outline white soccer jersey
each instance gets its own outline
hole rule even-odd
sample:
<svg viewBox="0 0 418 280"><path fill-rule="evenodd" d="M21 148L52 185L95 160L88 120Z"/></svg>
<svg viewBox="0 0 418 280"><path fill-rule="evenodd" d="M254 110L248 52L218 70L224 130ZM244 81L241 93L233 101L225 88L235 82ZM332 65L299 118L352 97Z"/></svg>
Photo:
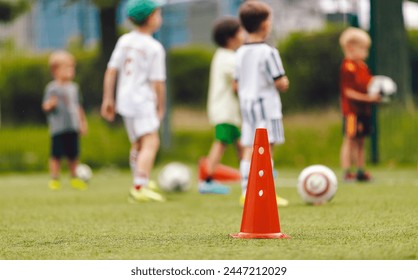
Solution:
<svg viewBox="0 0 418 280"><path fill-rule="evenodd" d="M166 81L165 55L165 51L161 44L151 36L137 31L132 31L121 37L118 41L108 64L108 68L113 68L118 70L118 76L116 106L117 112L123 116L128 117L143 117L143 112L141 109L145 106L156 106L156 98L155 93L151 86L152 81Z"/></svg>
<svg viewBox="0 0 418 280"><path fill-rule="evenodd" d="M274 81L279 78L285 75L285 73L279 53L277 49L273 48L265 43L254 43L250 44L246 44L240 47L237 52L237 62L236 79L239 85L238 90L241 108L248 107L248 102L261 101L267 118L272 119L282 118L282 107L280 97L276 88Z"/></svg>
<svg viewBox="0 0 418 280"><path fill-rule="evenodd" d="M257 43L255 44L246 44L239 48L237 52L237 62L236 79L238 82L238 92L243 124L242 125L241 145L251 147L253 144L255 132L257 128L267 128L269 137L270 144L280 144L284 142L284 133L282 121L282 107L279 93L275 85L275 80L285 75L285 72L279 54L277 50L264 43Z"/></svg>

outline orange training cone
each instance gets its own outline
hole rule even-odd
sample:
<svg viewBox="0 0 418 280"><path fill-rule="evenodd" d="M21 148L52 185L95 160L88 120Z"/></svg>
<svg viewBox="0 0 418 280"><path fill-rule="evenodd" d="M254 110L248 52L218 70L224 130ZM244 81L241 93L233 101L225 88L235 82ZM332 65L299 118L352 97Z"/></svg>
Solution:
<svg viewBox="0 0 418 280"><path fill-rule="evenodd" d="M213 180L221 182L233 182L240 181L241 176L239 170L227 166L222 164L217 164L217 165L212 176L211 176ZM200 180L204 180L208 177L207 166L207 158L201 158L199 161L199 178Z"/></svg>
<svg viewBox="0 0 418 280"><path fill-rule="evenodd" d="M269 144L267 130L262 128L256 130L247 189L241 225L241 232L230 235L235 238L262 238L266 239L271 238L289 238L291 237L281 232L273 177Z"/></svg>

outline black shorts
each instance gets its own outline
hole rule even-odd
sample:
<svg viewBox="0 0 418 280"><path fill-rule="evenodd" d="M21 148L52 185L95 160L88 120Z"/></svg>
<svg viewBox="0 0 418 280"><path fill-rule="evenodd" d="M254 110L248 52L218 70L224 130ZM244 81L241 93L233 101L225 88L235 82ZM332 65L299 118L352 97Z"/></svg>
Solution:
<svg viewBox="0 0 418 280"><path fill-rule="evenodd" d="M79 136L77 132L66 132L52 136L51 147L51 156L56 159L60 159L64 156L70 160L78 159L79 154Z"/></svg>
<svg viewBox="0 0 418 280"><path fill-rule="evenodd" d="M350 138L360 138L365 137L370 135L372 131L372 126L371 117L369 116L360 116L353 114L349 114L349 115L343 117L343 133L344 135L349 137Z"/></svg>

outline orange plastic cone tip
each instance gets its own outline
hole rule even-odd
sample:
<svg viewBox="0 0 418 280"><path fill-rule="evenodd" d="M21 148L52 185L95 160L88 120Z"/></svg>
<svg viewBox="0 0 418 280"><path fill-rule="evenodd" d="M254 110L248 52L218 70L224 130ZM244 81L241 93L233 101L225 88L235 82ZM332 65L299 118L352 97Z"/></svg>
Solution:
<svg viewBox="0 0 418 280"><path fill-rule="evenodd" d="M281 233L275 189L271 161L270 148L267 131L265 128L256 130L247 189L241 225L241 232L237 234L230 235L236 238L291 238L287 234Z"/></svg>

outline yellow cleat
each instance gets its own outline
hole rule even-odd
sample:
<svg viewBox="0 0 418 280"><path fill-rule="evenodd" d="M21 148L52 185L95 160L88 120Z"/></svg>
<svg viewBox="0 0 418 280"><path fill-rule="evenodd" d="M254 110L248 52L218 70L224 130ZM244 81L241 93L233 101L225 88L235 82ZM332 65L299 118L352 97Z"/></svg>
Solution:
<svg viewBox="0 0 418 280"><path fill-rule="evenodd" d="M167 200L160 194L154 191L147 187L142 187L142 188L138 190L134 188L131 189L130 194L130 199L134 201L135 202L151 202L149 201L163 202Z"/></svg>
<svg viewBox="0 0 418 280"><path fill-rule="evenodd" d="M79 190L83 190L87 189L87 183L84 181L78 178L72 178L70 181L70 183L72 187L73 188Z"/></svg>
<svg viewBox="0 0 418 280"><path fill-rule="evenodd" d="M277 196L276 197L276 201L278 206L280 206L285 207L289 205L289 204L288 200L284 199L284 198ZM239 202L241 206L244 206L245 202L245 195L242 194L240 197L240 201Z"/></svg>
<svg viewBox="0 0 418 280"><path fill-rule="evenodd" d="M155 181L151 180L150 180L148 184L148 188L153 191L156 192L160 192L160 189Z"/></svg>
<svg viewBox="0 0 418 280"><path fill-rule="evenodd" d="M283 198L282 197L276 196L276 201L278 206L282 206L285 207L289 205L289 204L288 200L287 200Z"/></svg>
<svg viewBox="0 0 418 280"><path fill-rule="evenodd" d="M61 182L59 180L55 179L51 179L48 184L49 189L54 190L54 191L57 190L61 189Z"/></svg>

